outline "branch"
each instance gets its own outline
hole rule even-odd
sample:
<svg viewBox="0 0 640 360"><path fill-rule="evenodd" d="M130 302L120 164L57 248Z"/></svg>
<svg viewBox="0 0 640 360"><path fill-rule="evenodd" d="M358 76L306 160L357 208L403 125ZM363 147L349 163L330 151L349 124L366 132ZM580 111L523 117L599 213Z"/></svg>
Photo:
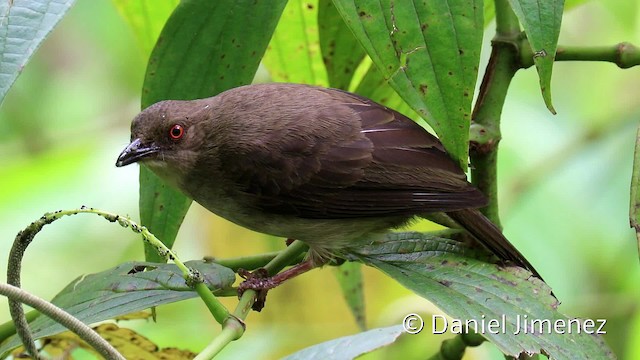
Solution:
<svg viewBox="0 0 640 360"><path fill-rule="evenodd" d="M610 62L615 64L620 68L625 69L640 65L640 48L628 42L624 42L610 46L595 46L591 47L585 46L558 46L556 53L555 61L591 61ZM533 60L534 54L527 40L523 37L522 41L519 45L520 51L520 60L523 67L529 67L533 65Z"/></svg>
<svg viewBox="0 0 640 360"><path fill-rule="evenodd" d="M202 360L212 358L231 342L240 338L244 332L244 321L250 312L253 305L257 298L257 292L253 290L246 290L241 297L239 302L232 316L238 322L224 322L222 331L194 360ZM308 249L307 245L299 241L295 241L283 251L282 251L266 265L264 267L270 276L274 275L297 259ZM239 322L243 326L238 326Z"/></svg>
<svg viewBox="0 0 640 360"><path fill-rule="evenodd" d="M12 285L4 284L0 284L0 294L8 297L11 301L15 301L30 306L54 320L76 334L99 353L107 359L125 359L116 349L91 328L80 321L62 309L47 301ZM31 354L34 358L38 358L39 354Z"/></svg>
<svg viewBox="0 0 640 360"><path fill-rule="evenodd" d="M206 261L213 262L237 272L238 269L255 269L264 267L278 255L283 251L276 251L255 255L245 256L230 258L219 259L211 258L205 258ZM303 260L302 254L298 258L294 259L289 265L297 264Z"/></svg>
<svg viewBox="0 0 640 360"><path fill-rule="evenodd" d="M507 0L495 0L496 16L496 35L492 43L492 53L483 78L472 116L472 138L482 138L482 143L470 142L471 175L473 184L489 198L489 205L482 210L485 215L497 225L500 226L497 196L497 148L501 137L500 130L500 118L510 83L516 72L520 67L517 57L518 41L520 34L520 29L518 21Z"/></svg>
<svg viewBox="0 0 640 360"><path fill-rule="evenodd" d="M79 209L63 210L44 214L41 218L33 222L17 235L9 255L7 275L7 282L16 287L20 287L21 281L21 265L26 249L43 227L65 216L76 215L80 213L92 213L98 215L111 222L116 222L123 227L130 227L133 231L142 235L144 241L152 246L162 257L173 261L182 272L184 277L188 284L195 288L216 320L223 325L236 320L215 296L211 293L202 280L201 274L186 267L166 246L144 227L137 224L128 218L99 210L83 206ZM9 298L9 308L16 330L28 353L35 358L40 358L21 303Z"/></svg>

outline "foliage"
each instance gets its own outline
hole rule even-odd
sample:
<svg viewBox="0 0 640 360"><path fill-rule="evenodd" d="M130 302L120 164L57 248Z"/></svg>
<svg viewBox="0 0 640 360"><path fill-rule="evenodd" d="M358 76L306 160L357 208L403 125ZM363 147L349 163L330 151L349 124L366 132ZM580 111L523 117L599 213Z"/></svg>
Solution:
<svg viewBox="0 0 640 360"><path fill-rule="evenodd" d="M183 0L169 16L172 6L149 9L148 1L128 2L114 0L115 5L133 29L142 54L149 57L142 97L142 107L165 98L195 98L213 95L232 87L251 82L261 60L273 80L302 82L350 89L412 115L418 115L435 130L453 157L466 167L470 120L480 127L471 130L473 181L493 199L489 213L497 221L496 165L497 143L500 139L499 122L507 90L518 67L536 65L545 104L553 112L550 93L552 66L568 54L557 43L564 2L495 1L497 31L487 72L473 109L472 102L483 43L480 35L487 22L482 1L463 0L451 1L447 9L423 2L408 7L394 1L288 1L269 2L231 1L206 2ZM430 240L409 251L401 245L422 238L416 234L369 249L357 249L353 258L380 269L412 290L431 301L454 318L477 318L483 315L515 314L524 310L532 317L555 319L562 318L545 287L532 281L525 272L512 273L488 264L447 239ZM169 245L173 243L191 201L158 181L149 171L141 170L140 210L142 222ZM24 18L31 24L41 24L36 37L25 38L20 57L9 56L13 50L5 45L15 38L13 24L24 9L54 2L15 0L0 7L5 43L1 66L3 76L0 98L4 97L26 61L68 7L44 7L54 21L37 23L45 16ZM568 358L582 351L610 356L601 341L587 336L531 336L523 338L500 334L486 336L506 354L543 351L558 358ZM587 58L588 48L572 53L572 60L607 60L630 67L638 64L638 51L632 46L607 49L606 58ZM361 271L355 266L341 281L354 314L362 325L365 313L363 296L348 296L355 289L362 289ZM371 337L370 350L393 341L385 337ZM632 224L637 225L637 196L632 197ZM502 304L482 309L482 301L498 301ZM314 350L331 351L335 345L323 344ZM152 251L146 251L147 259L159 261ZM637 194L637 169L631 191ZM518 22L522 24L527 38L520 34ZM478 278L468 284L468 277ZM160 300L146 305L160 305Z"/></svg>

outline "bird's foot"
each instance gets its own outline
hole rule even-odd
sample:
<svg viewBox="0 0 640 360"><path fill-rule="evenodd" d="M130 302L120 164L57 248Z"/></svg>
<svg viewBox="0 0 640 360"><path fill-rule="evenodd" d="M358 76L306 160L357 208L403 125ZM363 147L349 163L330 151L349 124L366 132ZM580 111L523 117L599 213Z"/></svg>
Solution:
<svg viewBox="0 0 640 360"><path fill-rule="evenodd" d="M252 306L253 310L260 312L265 304L268 290L277 286L278 284L273 281L273 277L269 277L267 270L263 268L260 268L252 272L245 269L238 269L238 273L244 280L238 287L238 296L241 297L246 290L253 290L257 292L256 300Z"/></svg>
<svg viewBox="0 0 640 360"><path fill-rule="evenodd" d="M237 273L246 280L238 286L238 295L240 298L246 290L253 290L257 292L257 297L252 307L252 309L258 312L262 310L266 301L267 292L281 284L285 281L308 271L315 267L313 263L309 260L306 260L288 269L273 276L269 277L266 269L260 268L252 272L244 269L238 269Z"/></svg>

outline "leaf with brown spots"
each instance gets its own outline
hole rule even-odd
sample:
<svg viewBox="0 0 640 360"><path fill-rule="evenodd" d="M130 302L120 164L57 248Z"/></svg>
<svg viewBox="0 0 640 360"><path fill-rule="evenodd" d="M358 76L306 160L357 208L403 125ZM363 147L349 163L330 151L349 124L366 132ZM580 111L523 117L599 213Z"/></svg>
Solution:
<svg viewBox="0 0 640 360"><path fill-rule="evenodd" d="M517 322L518 317L522 318L526 315L530 319L542 319L566 321L570 318L558 311L559 302L552 296L550 287L526 270L518 267L493 264L480 252L443 236L451 236L451 231L436 234L416 233L392 233L382 240L351 249L351 260L356 259L379 269L409 289L428 300L452 318L464 321L473 319L479 322L483 319L506 319L504 332L481 334L506 354L517 358L523 352L548 354L555 359L593 358L604 359L614 358L612 352L604 343L601 337L583 332L563 333L525 334L522 325ZM407 313L414 312L420 309L406 309ZM520 334L514 334L519 328Z"/></svg>
<svg viewBox="0 0 640 360"><path fill-rule="evenodd" d="M402 1L380 0L369 1L337 0L333 2L345 21L386 80L395 90L438 134L447 150L459 163L461 167L467 168L468 132L471 114L472 96L477 78L483 28L483 8L481 0L419 1Z"/></svg>

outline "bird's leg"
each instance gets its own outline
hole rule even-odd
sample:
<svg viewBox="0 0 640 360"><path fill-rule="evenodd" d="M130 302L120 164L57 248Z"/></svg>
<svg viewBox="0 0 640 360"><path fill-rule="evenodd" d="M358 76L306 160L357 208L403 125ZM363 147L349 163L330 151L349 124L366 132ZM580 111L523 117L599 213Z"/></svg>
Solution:
<svg viewBox="0 0 640 360"><path fill-rule="evenodd" d="M244 269L238 269L238 274L246 280L238 286L238 295L241 296L247 290L251 289L257 291L257 297L256 301L252 307L253 310L260 311L264 306L268 290L276 287L287 280L304 273L312 269L316 266L310 258L302 262L295 265L286 270L279 273L273 276L269 277L265 269L263 267L252 272Z"/></svg>

